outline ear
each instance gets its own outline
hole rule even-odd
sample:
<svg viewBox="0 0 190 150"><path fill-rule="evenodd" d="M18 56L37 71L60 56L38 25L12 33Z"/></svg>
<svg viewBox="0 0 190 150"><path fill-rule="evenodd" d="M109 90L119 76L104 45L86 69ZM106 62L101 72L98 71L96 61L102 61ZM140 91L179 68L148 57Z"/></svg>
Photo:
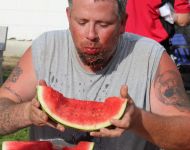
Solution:
<svg viewBox="0 0 190 150"><path fill-rule="evenodd" d="M70 7L67 7L66 10L67 18L70 23L71 11Z"/></svg>
<svg viewBox="0 0 190 150"><path fill-rule="evenodd" d="M126 23L128 15L126 14L124 18L123 16L123 19L121 21L120 34L124 33L125 31Z"/></svg>

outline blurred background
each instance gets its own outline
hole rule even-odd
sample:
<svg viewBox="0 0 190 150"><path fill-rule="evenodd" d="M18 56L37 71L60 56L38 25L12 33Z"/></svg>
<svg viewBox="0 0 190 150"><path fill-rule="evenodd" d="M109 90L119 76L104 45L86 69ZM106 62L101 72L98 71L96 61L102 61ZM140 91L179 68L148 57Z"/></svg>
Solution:
<svg viewBox="0 0 190 150"><path fill-rule="evenodd" d="M30 45L32 40L45 31L54 30L64 29L68 27L68 24L66 14L67 0L31 0L0 0L0 26L8 26L8 30L6 50L4 51L4 55L7 56L19 56L22 54L26 47Z"/></svg>

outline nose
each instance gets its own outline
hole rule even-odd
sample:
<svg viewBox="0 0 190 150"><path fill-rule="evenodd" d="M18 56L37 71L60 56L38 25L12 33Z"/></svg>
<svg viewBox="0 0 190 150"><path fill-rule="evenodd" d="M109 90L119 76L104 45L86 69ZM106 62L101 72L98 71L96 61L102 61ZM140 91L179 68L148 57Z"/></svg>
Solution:
<svg viewBox="0 0 190 150"><path fill-rule="evenodd" d="M98 34L96 30L95 24L89 24L87 36L87 39L91 41L96 42L100 39L99 38Z"/></svg>

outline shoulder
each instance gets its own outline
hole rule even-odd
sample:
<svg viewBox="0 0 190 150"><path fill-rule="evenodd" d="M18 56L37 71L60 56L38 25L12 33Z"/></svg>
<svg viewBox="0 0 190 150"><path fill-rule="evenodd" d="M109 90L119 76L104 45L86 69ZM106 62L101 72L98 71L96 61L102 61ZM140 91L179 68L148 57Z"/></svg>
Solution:
<svg viewBox="0 0 190 150"><path fill-rule="evenodd" d="M124 51L128 51L133 58L135 62L135 64L137 59L139 63L144 64L144 66L148 66L150 67L146 69L148 69L152 68L155 73L157 68L163 53L165 50L163 46L162 46L156 41L152 39L145 37L129 33L126 33L126 34L122 36L124 36L124 40L126 37L127 41L126 39L127 42L123 42Z"/></svg>
<svg viewBox="0 0 190 150"><path fill-rule="evenodd" d="M130 45L130 44L135 46L135 49L139 49L142 53L143 49L146 51L149 49L150 50L156 50L163 51L164 49L165 48L156 41L150 38L149 38L139 35L131 33L125 32L123 35L122 39L125 41L127 41L127 44Z"/></svg>
<svg viewBox="0 0 190 150"><path fill-rule="evenodd" d="M69 31L67 30L56 30L52 31L48 31L43 33L37 37L34 41L41 40L49 40L47 39L51 40L50 39L58 38L62 37L67 36L69 35Z"/></svg>
<svg viewBox="0 0 190 150"><path fill-rule="evenodd" d="M33 39L32 46L32 51L46 51L53 50L55 46L55 45L59 45L57 46L60 47L64 44L63 43L67 42L70 36L70 34L69 30L54 30L56 31L51 31L45 32L39 36L34 40Z"/></svg>

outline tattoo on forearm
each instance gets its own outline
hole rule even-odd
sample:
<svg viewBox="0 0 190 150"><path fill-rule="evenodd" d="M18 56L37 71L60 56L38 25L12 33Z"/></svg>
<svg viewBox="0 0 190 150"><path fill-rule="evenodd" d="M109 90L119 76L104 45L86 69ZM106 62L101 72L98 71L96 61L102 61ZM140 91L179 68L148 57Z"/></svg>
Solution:
<svg viewBox="0 0 190 150"><path fill-rule="evenodd" d="M181 111L190 111L190 101L189 101L184 88L183 85L181 78L179 76L176 71L171 70L161 74L160 75L159 70L156 76L156 81L155 79L154 87L156 90L156 95L162 103L166 104L167 105L172 105L174 106Z"/></svg>
<svg viewBox="0 0 190 150"><path fill-rule="evenodd" d="M19 65L17 65L12 72L8 79L9 82L13 82L14 83L17 81L19 77L23 72L22 68L19 67Z"/></svg>

